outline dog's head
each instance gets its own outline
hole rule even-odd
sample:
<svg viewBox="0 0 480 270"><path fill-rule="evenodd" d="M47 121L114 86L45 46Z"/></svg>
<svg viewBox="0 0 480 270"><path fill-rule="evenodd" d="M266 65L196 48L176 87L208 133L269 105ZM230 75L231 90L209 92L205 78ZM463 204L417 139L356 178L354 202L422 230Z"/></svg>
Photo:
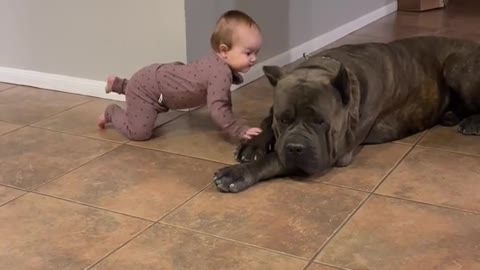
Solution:
<svg viewBox="0 0 480 270"><path fill-rule="evenodd" d="M339 61L320 61L314 59L296 68L292 72L284 73L278 66L264 66L263 70L270 83L275 87L273 111L273 128L276 138L275 149L282 163L288 167L298 169L308 174L320 172L332 166L344 153L352 138L352 113L355 109L357 97L352 94L351 80L348 72Z"/></svg>

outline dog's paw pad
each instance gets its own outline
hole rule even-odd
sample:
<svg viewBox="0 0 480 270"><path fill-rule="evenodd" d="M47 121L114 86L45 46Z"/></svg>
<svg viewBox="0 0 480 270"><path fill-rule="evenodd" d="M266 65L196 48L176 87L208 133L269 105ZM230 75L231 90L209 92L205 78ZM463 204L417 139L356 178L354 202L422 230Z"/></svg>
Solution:
<svg viewBox="0 0 480 270"><path fill-rule="evenodd" d="M459 124L457 130L461 133L465 135L480 135L480 115L475 115L466 118Z"/></svg>

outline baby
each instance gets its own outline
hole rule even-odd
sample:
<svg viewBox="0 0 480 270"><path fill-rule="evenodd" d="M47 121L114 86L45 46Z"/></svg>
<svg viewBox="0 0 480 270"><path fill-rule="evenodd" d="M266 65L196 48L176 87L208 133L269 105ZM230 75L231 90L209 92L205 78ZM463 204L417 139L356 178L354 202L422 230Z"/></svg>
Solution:
<svg viewBox="0 0 480 270"><path fill-rule="evenodd" d="M218 19L215 30L210 39L213 51L203 58L189 64L175 62L149 65L136 72L129 80L116 77L108 77L106 91L125 95L127 108L124 110L116 104L110 104L99 118L98 124L100 128L105 128L106 124L111 123L113 127L131 140L146 140L152 137L156 119L158 113L166 112L171 109L180 109L191 108L206 104L211 118L231 138L242 140L248 140L262 132L260 128L252 128L233 116L230 88L232 84L239 84L243 82L243 77L238 73L246 73L256 62L258 52L262 45L262 37L259 27L253 19L241 11L232 10L225 13Z"/></svg>

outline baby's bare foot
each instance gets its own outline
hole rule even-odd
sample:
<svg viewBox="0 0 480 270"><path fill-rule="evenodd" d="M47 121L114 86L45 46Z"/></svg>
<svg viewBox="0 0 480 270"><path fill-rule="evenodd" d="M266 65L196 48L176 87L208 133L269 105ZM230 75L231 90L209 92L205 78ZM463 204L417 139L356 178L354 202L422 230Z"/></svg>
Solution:
<svg viewBox="0 0 480 270"><path fill-rule="evenodd" d="M107 80L107 84L105 88L105 92L108 93L112 92L113 85L116 78L115 76L109 76Z"/></svg>
<svg viewBox="0 0 480 270"><path fill-rule="evenodd" d="M106 119L104 113L103 113L99 116L98 121L98 127L102 129L105 129L106 123Z"/></svg>

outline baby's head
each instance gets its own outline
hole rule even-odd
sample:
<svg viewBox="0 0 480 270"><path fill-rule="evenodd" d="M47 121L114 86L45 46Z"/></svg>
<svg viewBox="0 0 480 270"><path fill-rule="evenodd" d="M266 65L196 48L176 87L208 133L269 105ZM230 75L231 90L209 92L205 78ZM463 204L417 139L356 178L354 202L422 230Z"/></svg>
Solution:
<svg viewBox="0 0 480 270"><path fill-rule="evenodd" d="M251 17L241 11L235 10L230 10L225 13L218 19L215 30L212 34L210 39L212 48L234 71L246 73L256 62L257 58L257 54L262 45L262 36L259 27Z"/></svg>

